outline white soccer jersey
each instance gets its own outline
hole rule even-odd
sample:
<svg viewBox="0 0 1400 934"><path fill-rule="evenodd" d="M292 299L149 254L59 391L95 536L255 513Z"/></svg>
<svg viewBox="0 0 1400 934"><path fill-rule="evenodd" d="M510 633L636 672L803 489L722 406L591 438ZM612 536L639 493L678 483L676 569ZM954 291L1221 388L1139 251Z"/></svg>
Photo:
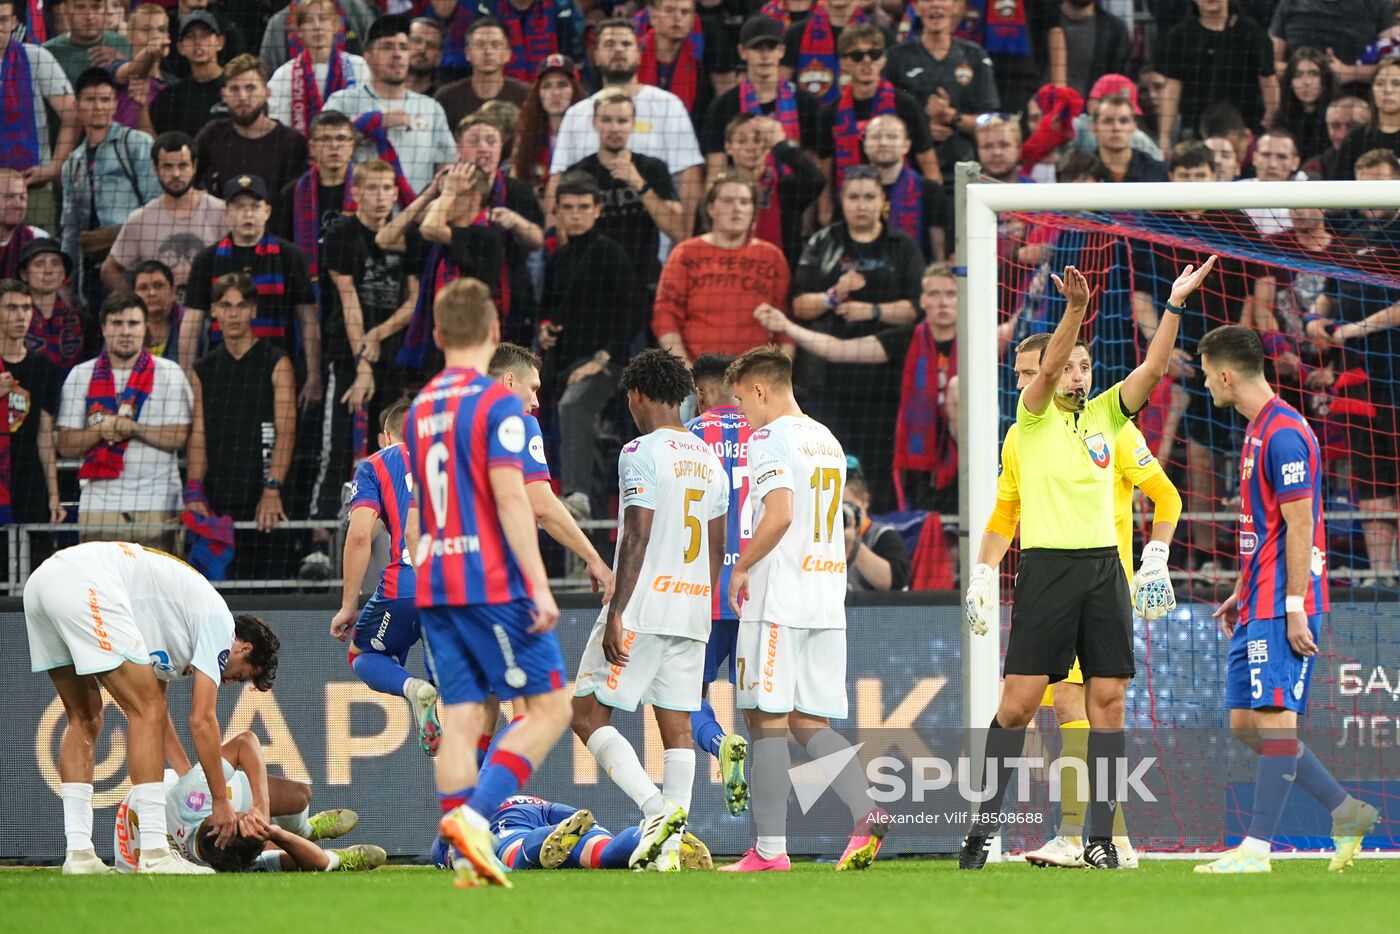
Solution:
<svg viewBox="0 0 1400 934"><path fill-rule="evenodd" d="M165 789L167 834L186 856L196 859L193 849L193 839L202 821L213 813L213 803L209 786L201 765L196 764L191 770ZM251 786L247 776L226 760L221 760L229 800L236 813L247 813L252 806Z"/></svg>
<svg viewBox="0 0 1400 934"><path fill-rule="evenodd" d="M728 515L728 479L722 465L707 445L680 426L662 428L626 444L619 458L619 484L621 511L634 506L654 510L650 537L637 585L623 613L623 628L633 631L678 636L702 641L709 640L712 600L709 553L709 521ZM621 553L625 525L620 517L617 554Z"/></svg>
<svg viewBox="0 0 1400 934"><path fill-rule="evenodd" d="M774 623L791 628L845 628L846 564L842 502L846 473L845 453L828 428L807 416L785 416L752 433L749 443L750 500L754 505L754 529L762 523L765 498L775 490L786 489L792 492L792 523L778 544L751 568L748 597L742 608L742 621Z"/></svg>

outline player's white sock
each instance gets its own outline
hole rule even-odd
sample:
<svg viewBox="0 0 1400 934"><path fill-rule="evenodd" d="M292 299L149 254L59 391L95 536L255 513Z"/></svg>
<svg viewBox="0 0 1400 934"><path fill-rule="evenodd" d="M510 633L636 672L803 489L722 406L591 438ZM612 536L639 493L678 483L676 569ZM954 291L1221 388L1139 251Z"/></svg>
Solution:
<svg viewBox="0 0 1400 934"><path fill-rule="evenodd" d="M1348 794L1341 804L1331 810L1331 815L1335 817L1339 817L1352 809L1356 800L1354 797ZM87 786L90 795L91 785ZM63 788L69 787L64 784ZM70 845L69 849L75 848Z"/></svg>
<svg viewBox="0 0 1400 934"><path fill-rule="evenodd" d="M1250 836L1246 836L1243 841L1242 846L1260 856L1267 858L1271 855L1271 843L1270 841Z"/></svg>
<svg viewBox="0 0 1400 934"><path fill-rule="evenodd" d="M424 683L422 679L410 677L403 683L402 694L406 699L413 700L418 691L420 685Z"/></svg>
<svg viewBox="0 0 1400 934"><path fill-rule="evenodd" d="M326 867L323 871L330 872L337 870L341 863L340 854L334 850L324 850L328 859L328 863Z"/></svg>
<svg viewBox="0 0 1400 934"><path fill-rule="evenodd" d="M129 796L130 806L135 813L139 826L140 847L143 853L168 849L169 845L166 833L166 817L164 788L162 782L150 782L133 785Z"/></svg>
<svg viewBox="0 0 1400 934"><path fill-rule="evenodd" d="M663 756L663 779L662 792L665 800L679 806L689 813L691 801L696 763L694 748L666 749ZM681 840L681 834L674 834L665 842L664 849L679 851Z"/></svg>
<svg viewBox="0 0 1400 934"><path fill-rule="evenodd" d="M309 822L309 806L295 814L271 817L273 823L289 832L306 839L311 839L313 830Z"/></svg>
<svg viewBox="0 0 1400 934"><path fill-rule="evenodd" d="M93 814L92 800L93 792L93 784L89 783L64 782L60 786L60 794L63 807L67 851L81 851L94 849L92 838Z"/></svg>
<svg viewBox="0 0 1400 934"><path fill-rule="evenodd" d="M756 841L756 849L760 857L770 860L783 856L786 852L786 836L757 836Z"/></svg>
<svg viewBox="0 0 1400 934"><path fill-rule="evenodd" d="M874 804L870 795L858 756L851 756L842 767L830 786L847 806L851 813L853 820L859 822L869 814ZM851 750L850 743L838 733L828 727L816 732L807 743L805 748L814 761Z"/></svg>
<svg viewBox="0 0 1400 934"><path fill-rule="evenodd" d="M607 725L594 732L586 744L590 752L615 784L639 806L646 818L661 813L666 805L664 796L647 775L633 747L613 726Z"/></svg>

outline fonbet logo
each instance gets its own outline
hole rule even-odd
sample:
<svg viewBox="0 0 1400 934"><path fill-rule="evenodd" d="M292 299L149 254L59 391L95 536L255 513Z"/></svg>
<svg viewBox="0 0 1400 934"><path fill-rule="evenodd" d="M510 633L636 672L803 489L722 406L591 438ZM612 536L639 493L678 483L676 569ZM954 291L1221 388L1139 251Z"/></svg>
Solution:
<svg viewBox="0 0 1400 934"><path fill-rule="evenodd" d="M975 768L970 758L960 756L954 764L941 757L917 757L907 760L891 756L873 757L863 768L870 801L883 806L904 801L923 803L929 794L941 792L956 784L960 797L970 804L980 804L990 799L996 790L996 769L988 768L989 781L986 788L972 787L983 771L980 761ZM1076 757L1056 758L1047 763L1043 756L1009 758L1005 764L1015 773L1008 787L1008 802L1024 803L1031 800L1032 771L1047 770L1050 802L1060 803L1065 771L1074 771L1079 788L1088 788L1088 762ZM788 775L802 812L806 815L838 777L856 759L864 743L848 747L788 769ZM1147 773L1156 766L1156 757L1148 756L1135 763L1123 758L1118 760L1118 786L1111 800L1155 803L1157 798L1143 781ZM1095 788L1108 786L1106 763L1102 763Z"/></svg>

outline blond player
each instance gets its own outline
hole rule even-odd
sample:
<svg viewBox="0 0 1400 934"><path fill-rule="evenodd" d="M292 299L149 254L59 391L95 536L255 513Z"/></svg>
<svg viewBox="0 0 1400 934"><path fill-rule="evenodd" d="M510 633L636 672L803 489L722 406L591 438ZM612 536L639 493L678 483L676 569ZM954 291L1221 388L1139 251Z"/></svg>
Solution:
<svg viewBox="0 0 1400 934"><path fill-rule="evenodd" d="M1150 450L1140 430L1130 420L1115 439L1113 463L1115 473L1114 514L1120 555L1127 577L1132 581L1133 489L1141 489L1154 504L1154 532L1165 526L1168 539L1181 512L1181 497ZM1018 428L1011 425L1003 442L997 504L985 530L968 594L970 616L977 612L973 603L986 597L993 609L996 604L994 570L1004 557L1015 534L1020 510ZM1065 770L1061 821L1056 835L1039 849L1025 855L1028 862L1039 865L1075 868L1084 866L1082 834L1087 803L1075 769ZM1062 734L1063 756L1084 759L1088 727L1082 676L1077 659L1065 680L1047 687L1042 705L1053 707ZM1039 373L1042 353L1050 340L1050 333L1030 335L1017 346L1014 364L1019 392ZM1121 809L1116 813L1115 841L1123 868L1137 868L1137 858L1128 838ZM1156 552L1150 544L1142 556L1146 567L1149 550Z"/></svg>
<svg viewBox="0 0 1400 934"><path fill-rule="evenodd" d="M682 426L678 409L694 389L686 362L666 351L653 348L636 356L624 370L619 385L626 393L632 417L645 434L624 446L619 461L620 522L615 565L615 593L594 627L580 662L573 705L573 729L610 777L643 810L642 832L629 860L630 866L679 871L681 836L690 804L695 768L689 713L700 709L705 652L710 633L712 596L724 563L729 477L709 446ZM651 704L665 749L662 786L659 790L647 775L633 747L610 722L613 709L635 711L639 704Z"/></svg>
<svg viewBox="0 0 1400 934"><path fill-rule="evenodd" d="M737 640L738 700L754 739L756 785L752 803L757 832L756 846L723 872L788 871L791 865L786 852L785 818L789 765L788 732L804 745L814 760L849 750L849 744L829 726L830 720L846 718L846 559L841 506L846 470L845 451L828 429L802 413L793 395L791 362L776 347L748 350L731 365L726 375L741 412L754 429L749 442L749 471L755 522L751 541L732 570L729 602L741 621ZM863 869L874 860L887 826L884 813L872 808L864 775L853 755L831 785L851 810L856 827L836 869Z"/></svg>

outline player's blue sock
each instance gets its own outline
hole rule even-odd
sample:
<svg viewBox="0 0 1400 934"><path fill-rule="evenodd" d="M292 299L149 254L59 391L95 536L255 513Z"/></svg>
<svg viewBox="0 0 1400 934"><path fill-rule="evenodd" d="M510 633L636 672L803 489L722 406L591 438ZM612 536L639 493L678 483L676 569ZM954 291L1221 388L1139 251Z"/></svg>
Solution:
<svg viewBox="0 0 1400 934"><path fill-rule="evenodd" d="M713 707L707 699L701 699L701 709L690 714L693 737L697 747L708 752L713 758L719 756L721 742L726 733L722 726L718 723Z"/></svg>
<svg viewBox="0 0 1400 934"><path fill-rule="evenodd" d="M1299 742L1295 783L1321 804L1329 811L1333 811L1346 800L1348 794L1305 744Z"/></svg>
<svg viewBox="0 0 1400 934"><path fill-rule="evenodd" d="M533 829L526 834L520 846L516 851L511 869L532 869L538 867L540 851L547 837L555 830L553 825Z"/></svg>
<svg viewBox="0 0 1400 934"><path fill-rule="evenodd" d="M476 790L472 797L472 808L482 815L492 815L507 797L517 794L528 780L533 770L533 765L522 756L510 751L496 748L490 754L480 773Z"/></svg>
<svg viewBox="0 0 1400 934"><path fill-rule="evenodd" d="M438 792L442 814L446 814L458 807L470 806L475 796L475 788L468 787L452 792ZM486 813L494 813L495 807L491 811Z"/></svg>
<svg viewBox="0 0 1400 934"><path fill-rule="evenodd" d="M493 735L484 732L478 740L477 761L478 772L482 769L491 752L496 748L503 739L520 721L521 716L510 721Z"/></svg>
<svg viewBox="0 0 1400 934"><path fill-rule="evenodd" d="M628 867L631 854L640 840L640 828L636 826L629 826L614 836L603 848L596 860L593 868L608 869L620 869ZM600 831L592 831L589 833L600 833ZM574 851L579 853L579 847Z"/></svg>
<svg viewBox="0 0 1400 934"><path fill-rule="evenodd" d="M1247 836L1263 841L1271 841L1274 837L1290 790L1297 763L1297 741L1292 739L1266 739L1261 742L1253 806L1253 815Z"/></svg>
<svg viewBox="0 0 1400 934"><path fill-rule="evenodd" d="M450 848L446 841L440 836L435 839L430 856L432 865L441 869L452 869L451 856Z"/></svg>
<svg viewBox="0 0 1400 934"><path fill-rule="evenodd" d="M404 686L410 677L409 673L392 658L378 653L365 652L356 656L351 666L356 675L371 688L382 693L402 696Z"/></svg>

